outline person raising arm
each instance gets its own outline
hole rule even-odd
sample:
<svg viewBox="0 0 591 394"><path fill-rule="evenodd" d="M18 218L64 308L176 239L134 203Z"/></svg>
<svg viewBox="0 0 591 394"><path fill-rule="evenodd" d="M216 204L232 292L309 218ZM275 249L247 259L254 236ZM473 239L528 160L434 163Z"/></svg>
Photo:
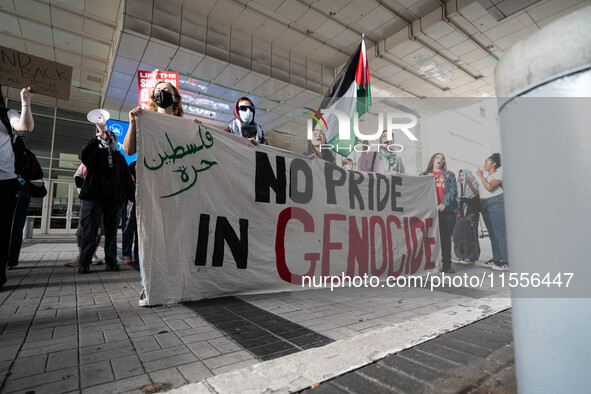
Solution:
<svg viewBox="0 0 591 394"><path fill-rule="evenodd" d="M174 85L168 82L158 81L151 93L148 108L151 111L182 117L183 113L181 95ZM136 140L136 118L140 116L141 110L139 106L132 109L129 113L129 126L128 131L124 140L124 150L127 155L134 155L137 151Z"/></svg>

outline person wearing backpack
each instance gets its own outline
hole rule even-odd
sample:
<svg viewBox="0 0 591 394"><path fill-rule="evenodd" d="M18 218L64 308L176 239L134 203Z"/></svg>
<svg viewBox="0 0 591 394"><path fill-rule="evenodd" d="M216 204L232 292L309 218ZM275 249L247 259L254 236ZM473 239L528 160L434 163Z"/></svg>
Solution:
<svg viewBox="0 0 591 394"><path fill-rule="evenodd" d="M478 234L478 227L480 211L480 201L478 195L479 184L470 170L465 169L461 169L458 174L458 188L459 194L457 198L459 205L458 216L454 230L453 239L454 251L458 259L467 263L475 263L479 258L480 254L480 250Z"/></svg>
<svg viewBox="0 0 591 394"><path fill-rule="evenodd" d="M6 274L13 220L19 191L24 181L20 173L25 159L24 154L24 145L18 136L30 132L34 129L34 123L30 106L30 100L34 92L28 87L22 89L20 93L22 107L20 116L17 111L5 108L4 99L0 92L0 221L0 291L7 281ZM19 142L22 149L14 146Z"/></svg>

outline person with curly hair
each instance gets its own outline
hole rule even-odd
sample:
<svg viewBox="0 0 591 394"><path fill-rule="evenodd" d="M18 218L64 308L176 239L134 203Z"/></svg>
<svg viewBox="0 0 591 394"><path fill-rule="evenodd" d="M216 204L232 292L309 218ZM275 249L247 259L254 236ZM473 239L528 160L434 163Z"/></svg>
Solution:
<svg viewBox="0 0 591 394"><path fill-rule="evenodd" d="M435 181L437 198L440 236L442 255L442 266L441 271L445 273L451 274L455 272L452 268L451 263L451 238L454 230L456 219L456 212L458 208L457 197L457 189L456 178L453 172L447 170L446 159L442 153L436 153L431 157L426 170L420 175L430 175L434 177Z"/></svg>
<svg viewBox="0 0 591 394"><path fill-rule="evenodd" d="M184 113L182 106L182 98L177 88L169 82L162 81L158 81L155 86L150 95L150 102L147 107L151 111L182 117ZM136 117L140 116L141 110L139 106L132 109L129 113L129 127L123 143L125 154L130 155L135 154L137 150L136 143Z"/></svg>

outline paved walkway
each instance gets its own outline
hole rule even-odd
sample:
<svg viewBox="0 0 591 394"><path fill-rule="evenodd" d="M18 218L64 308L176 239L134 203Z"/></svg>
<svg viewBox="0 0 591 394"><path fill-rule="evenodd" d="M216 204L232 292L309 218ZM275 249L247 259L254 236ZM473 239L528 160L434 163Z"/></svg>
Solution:
<svg viewBox="0 0 591 394"><path fill-rule="evenodd" d="M507 310L426 342L417 346L388 357L304 391L308 394L339 393L347 392L396 393L517 393L514 362L513 341L511 322L511 310Z"/></svg>
<svg viewBox="0 0 591 394"><path fill-rule="evenodd" d="M199 382L198 386L186 386L193 391L240 392L240 386L223 386L220 382L231 382L234 376L254 371L268 377L266 382L251 381L256 392L272 386L279 390L301 390L375 361L507 308L509 292L486 284L478 289L463 287L440 288L435 291L424 288L310 290L289 293L254 295L148 308L137 306L140 289L138 272L130 266L123 266L120 272L104 272L104 266L93 266L94 272L88 275L78 275L75 269L62 265L76 255L75 243L45 242L24 243L19 267L8 272L9 281L0 294L0 392L94 392L99 393L138 392L157 388L168 389ZM317 368L318 375L301 372L301 376L288 380L285 371L295 371L314 364L308 357L318 360L332 351L349 356L342 359L334 357L340 364L325 362ZM457 264L458 275L489 275L490 270ZM488 239L484 239L482 259L486 260Z"/></svg>

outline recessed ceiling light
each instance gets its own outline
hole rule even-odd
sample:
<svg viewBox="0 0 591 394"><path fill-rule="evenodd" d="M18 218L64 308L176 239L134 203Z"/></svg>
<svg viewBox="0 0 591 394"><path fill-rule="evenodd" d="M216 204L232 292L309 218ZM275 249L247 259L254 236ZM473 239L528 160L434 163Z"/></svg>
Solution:
<svg viewBox="0 0 591 394"><path fill-rule="evenodd" d="M331 12L330 10L329 15L332 16L336 15L336 12L332 11Z"/></svg>
<svg viewBox="0 0 591 394"><path fill-rule="evenodd" d="M495 46L491 44L486 47L487 49L491 49Z"/></svg>

